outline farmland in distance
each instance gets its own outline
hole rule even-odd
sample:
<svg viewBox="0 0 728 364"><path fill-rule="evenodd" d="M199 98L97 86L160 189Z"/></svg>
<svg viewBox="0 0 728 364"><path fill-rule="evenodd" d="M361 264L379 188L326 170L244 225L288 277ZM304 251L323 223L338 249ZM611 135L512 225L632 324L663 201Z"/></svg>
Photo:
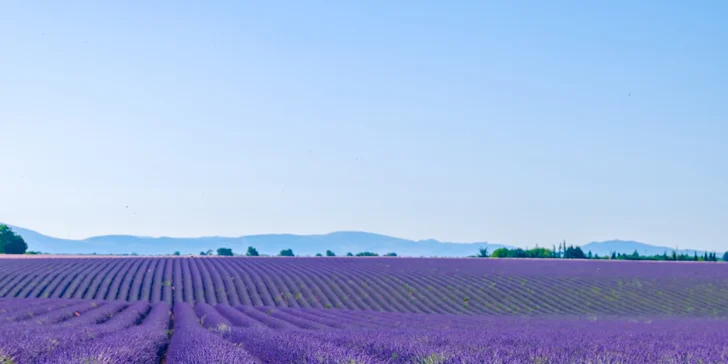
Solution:
<svg viewBox="0 0 728 364"><path fill-rule="evenodd" d="M728 361L728 264L702 263L477 259L371 258L100 257L90 258L0 259L0 363L97 362L174 363L481 363L498 362L509 363L614 362L719 363Z"/></svg>

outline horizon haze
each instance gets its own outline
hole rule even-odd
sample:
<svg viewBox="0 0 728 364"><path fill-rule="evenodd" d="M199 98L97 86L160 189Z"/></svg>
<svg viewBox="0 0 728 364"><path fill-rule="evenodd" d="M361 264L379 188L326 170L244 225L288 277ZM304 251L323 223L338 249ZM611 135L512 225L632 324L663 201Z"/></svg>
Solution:
<svg viewBox="0 0 728 364"><path fill-rule="evenodd" d="M176 251L184 255L197 255L200 251L215 250L219 248L229 248L239 255L244 254L248 246L252 246L265 255L277 255L282 249L292 249L297 256L311 256L331 250L340 257L347 253L372 252L380 254L395 253L399 256L410 257L466 257L475 255L480 248L487 248L490 253L499 248L534 248L535 246L516 244L495 244L485 241L463 242L440 241L435 239L412 240L406 238L361 231L336 231L320 234L299 235L282 233L276 234L263 234L231 237L221 236L181 237L158 236L108 235L94 236L76 240L56 238L27 228L9 225L13 230L24 238L30 250L53 254L119 254L168 255ZM630 254L635 251L642 255L657 255L671 252L676 249L679 254L697 254L702 256L706 251L676 247L669 247L628 240L613 239L613 240L594 242L565 242L569 245L580 246L584 251L604 256L614 253ZM555 244L541 246L551 248ZM724 251L718 251L719 256Z"/></svg>

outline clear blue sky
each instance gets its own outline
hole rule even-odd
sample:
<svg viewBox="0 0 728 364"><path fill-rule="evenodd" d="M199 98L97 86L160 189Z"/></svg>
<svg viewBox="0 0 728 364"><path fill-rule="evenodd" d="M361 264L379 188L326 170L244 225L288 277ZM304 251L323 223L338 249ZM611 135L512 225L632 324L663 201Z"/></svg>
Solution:
<svg viewBox="0 0 728 364"><path fill-rule="evenodd" d="M160 236L239 235L276 232L323 233L338 230L362 230L404 237L548 246L562 239L575 243L618 238L671 246L726 250L728 240L728 1L364 1L218 2L214 5L175 1L157 2L3 2L0 6L0 221L71 239L113 233Z"/></svg>

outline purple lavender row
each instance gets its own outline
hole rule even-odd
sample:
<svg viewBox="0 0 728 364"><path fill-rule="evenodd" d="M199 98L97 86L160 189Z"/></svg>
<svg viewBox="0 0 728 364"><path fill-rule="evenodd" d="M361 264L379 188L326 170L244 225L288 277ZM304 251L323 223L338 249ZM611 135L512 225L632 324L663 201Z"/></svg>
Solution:
<svg viewBox="0 0 728 364"><path fill-rule="evenodd" d="M0 276L0 297L66 297L109 300L134 300L178 302L237 303L293 308L306 307L429 313L556 316L561 315L650 315L728 317L728 266L721 264L660 263L640 262L511 260L483 259L353 259L191 258L49 259L3 260Z"/></svg>
<svg viewBox="0 0 728 364"><path fill-rule="evenodd" d="M170 306L165 303L156 303L140 325L112 332L97 339L88 341L81 345L66 346L55 350L52 354L40 359L37 363L50 364L77 363L112 363L151 364L158 363L161 359L165 348L169 341Z"/></svg>
<svg viewBox="0 0 728 364"><path fill-rule="evenodd" d="M307 333L299 330L294 325L286 326L289 330L275 330L258 326L254 328L244 328L232 327L232 323L210 305L198 303L195 307L194 311L202 326L208 329L206 335L215 334L215 341L226 340L238 346L242 346L246 351L259 359L262 363L358 363L365 364L379 362L361 352L352 351L323 340L310 339ZM285 322L285 318L296 318L292 316L285 316L267 319L260 315L262 307L257 309L240 306L241 310L253 315L273 326L277 325L270 323L277 319ZM325 329L324 325L319 325L314 322L309 322L310 328ZM296 324L304 326L304 320L296 319ZM218 304L218 308L226 307Z"/></svg>
<svg viewBox="0 0 728 364"><path fill-rule="evenodd" d="M77 300L45 299L30 300L20 299L9 299L0 304L0 322L6 322L19 320L32 317L55 310L56 309L81 302Z"/></svg>
<svg viewBox="0 0 728 364"><path fill-rule="evenodd" d="M186 303L177 303L174 308L174 330L165 361L170 364L184 363L191 364L221 363L238 364L257 364L262 362L251 355L240 346L224 339L221 334L203 328L192 307Z"/></svg>
<svg viewBox="0 0 728 364"><path fill-rule="evenodd" d="M123 311L113 315L100 324L88 323L96 320L80 319L79 325L72 325L70 319L66 325L63 321L68 319L64 308L60 314L55 313L43 316L45 320L40 323L28 319L26 322L3 326L0 330L0 362L17 363L34 363L43 358L51 357L56 351L76 347L81 344L137 324L142 316L147 312L148 303L139 302L129 306ZM85 308L92 307L88 301L85 306L68 306L76 312L86 312ZM103 310L106 304L98 309ZM81 317L73 315L72 317Z"/></svg>

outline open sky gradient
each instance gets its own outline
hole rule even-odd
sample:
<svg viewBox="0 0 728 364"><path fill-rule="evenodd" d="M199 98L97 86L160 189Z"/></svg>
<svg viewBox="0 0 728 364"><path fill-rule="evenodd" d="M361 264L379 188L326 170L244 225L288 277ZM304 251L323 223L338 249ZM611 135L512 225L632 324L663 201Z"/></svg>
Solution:
<svg viewBox="0 0 728 364"><path fill-rule="evenodd" d="M337 230L362 230L410 238L548 246L563 239L575 243L619 238L684 248L726 250L728 233L728 1L333 1L187 2L7 1L0 6L0 220L68 239L114 233L160 236L239 235L280 232L321 233Z"/></svg>

